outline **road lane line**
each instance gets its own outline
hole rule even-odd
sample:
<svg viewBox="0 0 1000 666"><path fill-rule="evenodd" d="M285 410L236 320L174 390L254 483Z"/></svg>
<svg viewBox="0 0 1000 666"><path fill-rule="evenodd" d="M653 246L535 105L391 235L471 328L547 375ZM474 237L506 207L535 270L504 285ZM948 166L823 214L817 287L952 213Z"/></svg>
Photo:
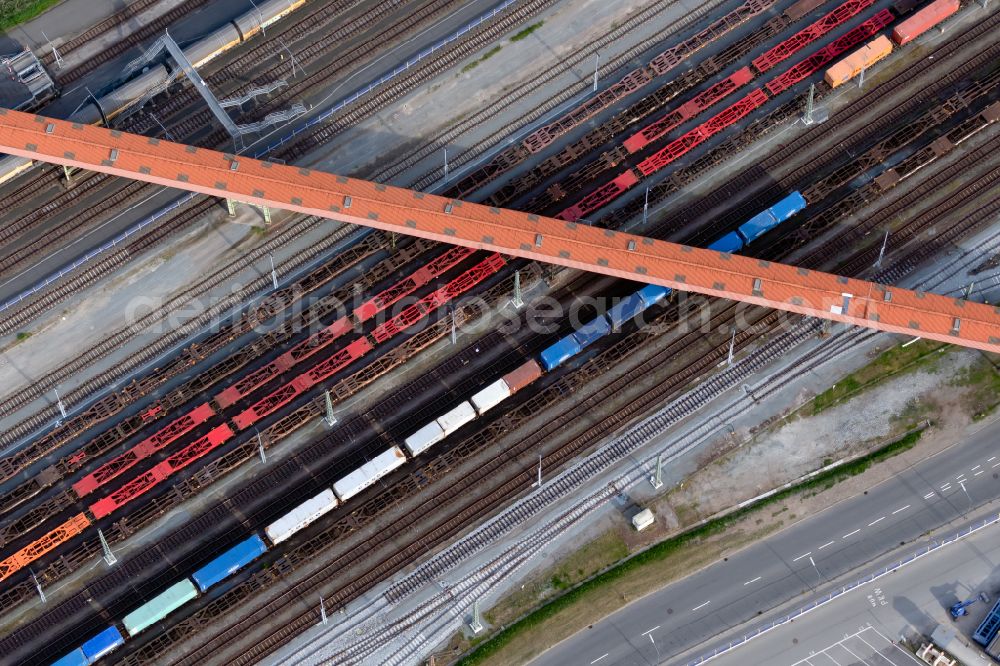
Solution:
<svg viewBox="0 0 1000 666"><path fill-rule="evenodd" d="M991 456L987 461L987 462L991 462L997 458L997 456Z"/></svg>
<svg viewBox="0 0 1000 666"><path fill-rule="evenodd" d="M846 539L857 534L862 530L858 529L843 536L842 539Z"/></svg>
<svg viewBox="0 0 1000 666"><path fill-rule="evenodd" d="M981 468L983 466L981 465L977 465L970 469L972 470L969 471L975 471Z"/></svg>
<svg viewBox="0 0 1000 666"><path fill-rule="evenodd" d="M835 543L834 541L829 541L818 548L818 550L821 550Z"/></svg>
<svg viewBox="0 0 1000 666"><path fill-rule="evenodd" d="M974 476L977 476L986 472L984 470L980 470L980 471L975 472Z"/></svg>
<svg viewBox="0 0 1000 666"><path fill-rule="evenodd" d="M609 653L605 653L605 654L590 662L590 664L595 664L607 657L609 656Z"/></svg>
<svg viewBox="0 0 1000 666"><path fill-rule="evenodd" d="M885 519L885 515L868 524L869 528L870 527L880 522Z"/></svg>
<svg viewBox="0 0 1000 666"><path fill-rule="evenodd" d="M935 492L931 492L929 493L922 498L925 500L927 500L933 497L936 493Z"/></svg>
<svg viewBox="0 0 1000 666"><path fill-rule="evenodd" d="M745 582L744 585L745 586L749 585L758 581L763 577L759 576L751 580Z"/></svg>
<svg viewBox="0 0 1000 666"><path fill-rule="evenodd" d="M992 465L992 468L996 468L996 467L1000 466L1000 462L999 462Z"/></svg>
<svg viewBox="0 0 1000 666"><path fill-rule="evenodd" d="M910 508L911 505L907 505L897 510L893 512L892 511L892 515L895 515L909 508Z"/></svg>
<svg viewBox="0 0 1000 666"><path fill-rule="evenodd" d="M946 483L941 487L941 491L945 491L949 489L951 486L951 484L950 483Z"/></svg>
<svg viewBox="0 0 1000 666"><path fill-rule="evenodd" d="M792 562L796 562L811 555L811 551L808 552L793 559Z"/></svg>
<svg viewBox="0 0 1000 666"><path fill-rule="evenodd" d="M660 628L661 625L658 625L654 627L641 634L643 636L645 636L650 633Z"/></svg>
<svg viewBox="0 0 1000 666"><path fill-rule="evenodd" d="M703 608L711 603L711 601L709 600L698 606L692 609L692 612L696 611L702 608Z"/></svg>

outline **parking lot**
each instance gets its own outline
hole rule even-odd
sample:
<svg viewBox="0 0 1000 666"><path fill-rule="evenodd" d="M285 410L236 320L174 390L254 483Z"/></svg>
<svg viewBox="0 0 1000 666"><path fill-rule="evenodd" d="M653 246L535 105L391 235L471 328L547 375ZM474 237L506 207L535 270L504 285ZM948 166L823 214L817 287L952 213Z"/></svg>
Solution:
<svg viewBox="0 0 1000 666"><path fill-rule="evenodd" d="M808 657L797 662L791 666L911 666L915 664L922 664L919 660L895 644L873 627L869 626L853 634L844 638L820 650L816 651Z"/></svg>

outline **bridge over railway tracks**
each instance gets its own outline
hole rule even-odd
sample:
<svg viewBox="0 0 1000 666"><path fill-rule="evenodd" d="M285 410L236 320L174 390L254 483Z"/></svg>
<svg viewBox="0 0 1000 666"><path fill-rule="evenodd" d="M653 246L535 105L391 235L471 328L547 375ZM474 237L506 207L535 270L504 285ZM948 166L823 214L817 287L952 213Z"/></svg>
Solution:
<svg viewBox="0 0 1000 666"><path fill-rule="evenodd" d="M34 159L311 215L611 275L886 331L914 335L994 352L1000 351L1000 311L995 307L875 284L870 282L669 243L552 218L464 202L302 168L286 166L116 131L6 110L0 113L0 148L9 153Z"/></svg>

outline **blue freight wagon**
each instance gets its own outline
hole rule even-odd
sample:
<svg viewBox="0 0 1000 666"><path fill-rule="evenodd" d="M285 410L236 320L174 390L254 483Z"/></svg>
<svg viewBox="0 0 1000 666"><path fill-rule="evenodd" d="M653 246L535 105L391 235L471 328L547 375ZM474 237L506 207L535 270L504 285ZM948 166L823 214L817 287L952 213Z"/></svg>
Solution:
<svg viewBox="0 0 1000 666"><path fill-rule="evenodd" d="M582 350L572 335L570 335L561 339L541 352L539 356L542 363L546 371L551 371Z"/></svg>
<svg viewBox="0 0 1000 666"><path fill-rule="evenodd" d="M647 308L661 301L667 297L671 291L669 288L656 285L648 285L636 292L643 300Z"/></svg>
<svg viewBox="0 0 1000 666"><path fill-rule="evenodd" d="M738 230L746 244L750 244L764 234L788 219L806 207L806 202L798 191L790 194L769 208L752 217L741 225Z"/></svg>
<svg viewBox="0 0 1000 666"><path fill-rule="evenodd" d="M89 664L81 648L76 648L74 651L64 656L52 664L51 666L88 666Z"/></svg>
<svg viewBox="0 0 1000 666"><path fill-rule="evenodd" d="M200 590L202 592L231 575L265 553L267 549L266 545L258 535L254 535L234 546L193 573L192 578Z"/></svg>
<svg viewBox="0 0 1000 666"><path fill-rule="evenodd" d="M89 663L93 663L124 644L124 639L119 630L114 626L109 626L101 632L82 644L81 648Z"/></svg>
<svg viewBox="0 0 1000 666"><path fill-rule="evenodd" d="M624 323L633 319L648 307L639 293L634 293L624 298L607 311L607 315L613 329L616 330L620 329Z"/></svg>
<svg viewBox="0 0 1000 666"><path fill-rule="evenodd" d="M709 245L707 249L713 250L726 253L735 253L742 249L743 245L743 241L739 234L735 232L729 232Z"/></svg>
<svg viewBox="0 0 1000 666"><path fill-rule="evenodd" d="M799 191L794 191L786 197L771 207L772 212L779 223L787 220L807 207L807 202Z"/></svg>
<svg viewBox="0 0 1000 666"><path fill-rule="evenodd" d="M572 335L579 346L581 350L592 344L602 337L607 336L610 332L610 326L605 316L600 316L583 325L576 331Z"/></svg>

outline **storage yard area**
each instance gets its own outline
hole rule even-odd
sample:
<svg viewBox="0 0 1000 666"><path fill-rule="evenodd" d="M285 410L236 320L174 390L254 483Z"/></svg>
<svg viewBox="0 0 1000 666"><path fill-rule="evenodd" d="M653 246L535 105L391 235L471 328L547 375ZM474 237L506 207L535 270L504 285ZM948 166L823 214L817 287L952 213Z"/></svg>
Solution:
<svg viewBox="0 0 1000 666"><path fill-rule="evenodd" d="M952 381L965 420L993 422L1000 348L1000 7L976 0L646 0L610 4L591 0L270 0L258 3L141 0L72 17L64 7L11 32L10 82L0 92L0 654L8 664L362 664L475 663L476 646L507 635L489 622L489 608L616 521L645 530L633 544L653 545L677 528L738 508L745 499L949 417L883 386L909 374L915 396ZM514 649L518 662L583 660L586 631L574 626L554 653ZM574 574L521 609L573 592L588 576ZM649 663L685 663L708 636L664 654ZM939 441L906 454L913 466L947 447ZM947 381L925 369L932 353L947 359ZM800 587L791 581L773 602L795 599ZM632 663L629 655L608 650L606 663ZM734 611L725 628L755 619ZM636 599L599 605L610 613ZM792 412L815 402L814 417Z"/></svg>

